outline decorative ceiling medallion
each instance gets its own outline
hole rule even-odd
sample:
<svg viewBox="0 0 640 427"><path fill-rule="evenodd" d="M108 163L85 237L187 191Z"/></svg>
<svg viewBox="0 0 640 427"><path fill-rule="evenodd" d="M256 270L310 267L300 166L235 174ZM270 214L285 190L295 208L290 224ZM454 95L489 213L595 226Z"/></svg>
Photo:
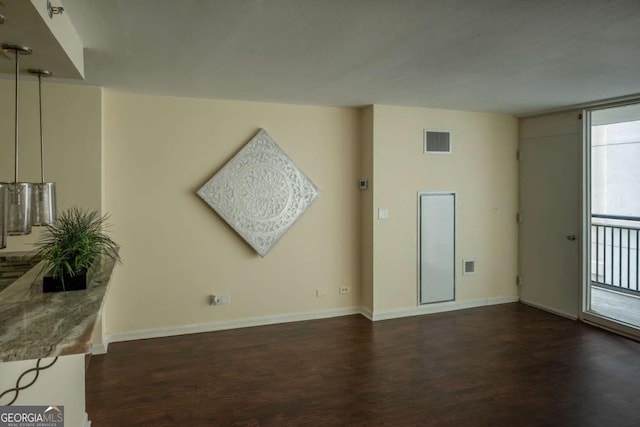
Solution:
<svg viewBox="0 0 640 427"><path fill-rule="evenodd" d="M282 150L265 130L261 129L256 135L204 185L196 193L226 221L237 233L263 257L315 200L318 194L318 189Z"/></svg>

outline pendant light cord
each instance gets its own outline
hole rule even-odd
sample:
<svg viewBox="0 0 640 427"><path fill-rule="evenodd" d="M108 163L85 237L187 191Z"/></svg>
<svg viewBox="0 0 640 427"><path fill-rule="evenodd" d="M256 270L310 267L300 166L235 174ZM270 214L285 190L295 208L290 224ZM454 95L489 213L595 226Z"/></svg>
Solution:
<svg viewBox="0 0 640 427"><path fill-rule="evenodd" d="M18 144L18 138L19 140L18 131L19 133L18 127L19 95L19 59L20 53L16 48L15 53L15 71L16 75L15 82L15 166L14 183L18 183L18 163L19 159Z"/></svg>
<svg viewBox="0 0 640 427"><path fill-rule="evenodd" d="M20 54L28 55L32 53L31 48L25 46L10 44L2 44L2 50L6 52L11 51L15 54L15 130L14 134L15 138L15 160L14 183L18 184L19 172L19 149L18 145L19 137L19 88L20 58Z"/></svg>
<svg viewBox="0 0 640 427"><path fill-rule="evenodd" d="M38 78L39 100L39 107L40 129L40 143L41 165L41 183L45 184L44 183L44 154L43 131L42 107L42 96L41 81L42 75L38 73Z"/></svg>

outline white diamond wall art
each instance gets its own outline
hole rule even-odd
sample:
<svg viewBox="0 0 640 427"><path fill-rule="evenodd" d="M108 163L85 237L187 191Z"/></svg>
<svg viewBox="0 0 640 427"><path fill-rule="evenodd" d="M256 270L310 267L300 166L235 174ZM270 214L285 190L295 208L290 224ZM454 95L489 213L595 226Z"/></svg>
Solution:
<svg viewBox="0 0 640 427"><path fill-rule="evenodd" d="M263 128L204 185L197 191L198 195L230 225L262 258L303 214L318 196L318 189L308 177L302 172Z"/></svg>

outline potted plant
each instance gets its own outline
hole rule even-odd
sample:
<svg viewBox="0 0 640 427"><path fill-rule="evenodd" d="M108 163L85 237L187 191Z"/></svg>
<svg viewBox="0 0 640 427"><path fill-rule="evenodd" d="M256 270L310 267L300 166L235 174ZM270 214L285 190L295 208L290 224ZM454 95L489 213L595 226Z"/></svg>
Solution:
<svg viewBox="0 0 640 427"><path fill-rule="evenodd" d="M60 213L55 224L48 226L40 239L36 244L37 248L36 256L44 260L44 268L49 270L43 278L43 292L53 292L85 289L98 260L102 257L107 257L120 262L118 246L105 232L108 216L102 216L97 212L74 207Z"/></svg>

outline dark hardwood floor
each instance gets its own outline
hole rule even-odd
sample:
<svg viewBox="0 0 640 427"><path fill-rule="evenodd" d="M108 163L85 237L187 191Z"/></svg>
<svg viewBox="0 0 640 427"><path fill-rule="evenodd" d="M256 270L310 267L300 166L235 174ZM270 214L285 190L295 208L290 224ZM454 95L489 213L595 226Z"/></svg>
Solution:
<svg viewBox="0 0 640 427"><path fill-rule="evenodd" d="M92 357L87 374L87 408L93 427L114 426L583 426L640 426L640 343L517 303L372 323L359 315L330 319L112 344L107 355Z"/></svg>

